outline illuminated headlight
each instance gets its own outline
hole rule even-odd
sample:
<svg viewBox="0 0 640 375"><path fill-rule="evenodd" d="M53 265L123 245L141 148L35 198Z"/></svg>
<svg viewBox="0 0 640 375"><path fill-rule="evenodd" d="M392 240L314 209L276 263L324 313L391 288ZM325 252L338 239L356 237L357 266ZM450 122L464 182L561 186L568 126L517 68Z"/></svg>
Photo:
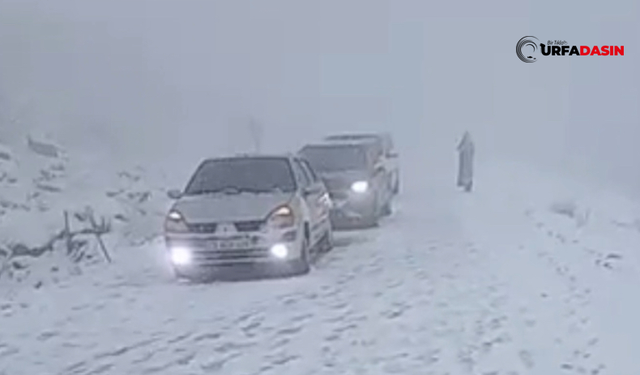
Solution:
<svg viewBox="0 0 640 375"><path fill-rule="evenodd" d="M291 207L284 205L286 206L281 206L276 209L268 216L267 220L267 224L268 228L281 229L294 227L295 223L295 216L293 211Z"/></svg>
<svg viewBox="0 0 640 375"><path fill-rule="evenodd" d="M176 247L171 249L171 255L170 253L172 263L176 265L182 266L190 264L192 260L192 254L190 250L186 248L182 247Z"/></svg>
<svg viewBox="0 0 640 375"><path fill-rule="evenodd" d="M275 257L281 259L283 259L287 257L289 252L287 246L283 244L274 244L270 249L271 254Z"/></svg>
<svg viewBox="0 0 640 375"><path fill-rule="evenodd" d="M357 193L363 193L367 191L369 186L368 182L366 181L356 181L358 182L354 182L351 186L351 190Z"/></svg>

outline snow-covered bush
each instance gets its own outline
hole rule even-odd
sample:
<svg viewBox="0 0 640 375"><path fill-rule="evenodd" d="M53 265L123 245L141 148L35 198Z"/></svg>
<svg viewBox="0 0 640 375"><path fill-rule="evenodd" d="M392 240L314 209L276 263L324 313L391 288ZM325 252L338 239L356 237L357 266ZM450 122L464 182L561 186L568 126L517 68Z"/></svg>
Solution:
<svg viewBox="0 0 640 375"><path fill-rule="evenodd" d="M581 209L575 201L571 200L559 200L554 202L550 206L550 210L554 213L569 218L574 221L578 227L584 227L588 222L590 214L590 209Z"/></svg>
<svg viewBox="0 0 640 375"><path fill-rule="evenodd" d="M118 212L112 216L117 230L127 245L138 245L151 239L161 234L161 226L165 213L165 208L167 200L166 195L163 189L150 183L151 178L143 168L138 167L128 171L122 171L117 174L117 178L112 188L105 192L105 196L117 204Z"/></svg>
<svg viewBox="0 0 640 375"><path fill-rule="evenodd" d="M15 281L23 281L35 274L34 284L40 285L48 279L48 272L33 272L44 269L52 274L58 273L63 267L74 273L81 273L80 265L94 264L98 258L103 258L106 262L111 262L111 257L102 240L103 235L110 233L111 229L109 221L104 218L98 221L91 209L87 208L84 212L76 212L71 215L66 212L61 220L61 229L55 233L44 243L34 246L19 242L6 242L0 252L0 277L4 276ZM77 225L72 227L73 222Z"/></svg>
<svg viewBox="0 0 640 375"><path fill-rule="evenodd" d="M10 149L6 146L0 143L0 160L3 161L11 161L12 159L12 153Z"/></svg>
<svg viewBox="0 0 640 375"><path fill-rule="evenodd" d="M62 156L62 149L52 140L50 135L46 134L41 134L35 135L31 134L27 136L27 145L30 150L35 153L39 155L51 158L57 158Z"/></svg>

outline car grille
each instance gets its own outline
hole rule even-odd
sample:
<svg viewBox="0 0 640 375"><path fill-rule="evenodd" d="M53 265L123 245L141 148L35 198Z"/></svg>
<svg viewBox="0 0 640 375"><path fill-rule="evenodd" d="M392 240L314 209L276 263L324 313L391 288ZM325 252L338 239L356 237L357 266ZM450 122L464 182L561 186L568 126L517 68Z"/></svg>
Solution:
<svg viewBox="0 0 640 375"><path fill-rule="evenodd" d="M211 234L216 232L219 223L191 223L187 225L190 233L207 234ZM264 222L263 220L253 220L251 221L245 221L235 222L234 225L238 232L254 232L260 230Z"/></svg>
<svg viewBox="0 0 640 375"><path fill-rule="evenodd" d="M349 189L350 185L348 181L346 181L343 179L325 179L324 182L326 187L328 191L344 190Z"/></svg>
<svg viewBox="0 0 640 375"><path fill-rule="evenodd" d="M333 200L341 200L349 198L347 197L349 196L347 191L341 190L343 191L331 191L329 194L330 198Z"/></svg>
<svg viewBox="0 0 640 375"><path fill-rule="evenodd" d="M236 222L234 223L235 227L238 232L252 232L259 231L263 225L264 221L260 220L254 220L252 221L246 221Z"/></svg>
<svg viewBox="0 0 640 375"><path fill-rule="evenodd" d="M270 254L268 248L251 248L253 249L231 250L220 251L198 250L194 251L194 261L198 264L205 265L209 265L223 263L235 263L250 262L255 260L269 258Z"/></svg>
<svg viewBox="0 0 640 375"><path fill-rule="evenodd" d="M195 233L215 233L215 232L217 228L217 223L198 223L196 224L187 224L187 226L190 232Z"/></svg>

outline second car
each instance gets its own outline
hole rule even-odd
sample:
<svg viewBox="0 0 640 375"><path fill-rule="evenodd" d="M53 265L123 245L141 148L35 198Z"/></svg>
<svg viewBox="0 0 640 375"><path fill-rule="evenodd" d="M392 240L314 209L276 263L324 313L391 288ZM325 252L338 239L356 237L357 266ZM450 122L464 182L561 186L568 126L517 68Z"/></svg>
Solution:
<svg viewBox="0 0 640 375"><path fill-rule="evenodd" d="M331 219L334 228L363 227L376 226L380 218L390 214L393 195L384 166L380 160L376 144L368 140L326 141L306 145L299 151L299 155L308 161L314 169L322 178L329 192L333 204Z"/></svg>

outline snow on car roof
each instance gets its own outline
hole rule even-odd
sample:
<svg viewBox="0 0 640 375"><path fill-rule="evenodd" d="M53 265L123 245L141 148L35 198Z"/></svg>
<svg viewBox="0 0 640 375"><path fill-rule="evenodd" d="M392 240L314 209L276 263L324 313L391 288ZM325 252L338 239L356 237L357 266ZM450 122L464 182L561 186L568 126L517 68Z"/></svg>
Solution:
<svg viewBox="0 0 640 375"><path fill-rule="evenodd" d="M377 132L362 132L344 133L330 134L323 139L327 140L350 139L378 138L390 137L390 133L386 132Z"/></svg>
<svg viewBox="0 0 640 375"><path fill-rule="evenodd" d="M339 140L360 140L370 138L378 138L380 135L373 133L347 133L345 134L335 134L327 136L323 139L332 141Z"/></svg>
<svg viewBox="0 0 640 375"><path fill-rule="evenodd" d="M292 153L240 153L233 155L226 156L212 157L206 158L207 161L221 160L238 159L256 159L271 158L275 158L288 159L292 157Z"/></svg>
<svg viewBox="0 0 640 375"><path fill-rule="evenodd" d="M304 148L305 147L330 147L339 145L346 146L355 146L366 145L371 143L371 139L347 139L329 140L325 140L317 141L317 142L305 144Z"/></svg>

